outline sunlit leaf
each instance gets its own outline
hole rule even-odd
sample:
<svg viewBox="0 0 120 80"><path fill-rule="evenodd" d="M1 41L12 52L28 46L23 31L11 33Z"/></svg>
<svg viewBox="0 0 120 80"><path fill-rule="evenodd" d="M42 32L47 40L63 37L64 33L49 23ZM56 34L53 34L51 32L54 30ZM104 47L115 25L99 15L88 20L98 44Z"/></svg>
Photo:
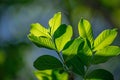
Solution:
<svg viewBox="0 0 120 80"><path fill-rule="evenodd" d="M60 52L68 41L71 39L73 32L72 33L72 28L69 24L69 26L67 26L64 24L62 25L55 31L54 36L56 46L58 51Z"/></svg>
<svg viewBox="0 0 120 80"><path fill-rule="evenodd" d="M38 80L52 80L52 70L43 70L41 71L35 71L35 73L34 73Z"/></svg>
<svg viewBox="0 0 120 80"><path fill-rule="evenodd" d="M54 14L53 18L52 18L49 20L50 32L52 36L54 33L60 25L61 23L61 12L57 12L59 13Z"/></svg>
<svg viewBox="0 0 120 80"><path fill-rule="evenodd" d="M52 78L54 79L51 80L70 80L68 79L69 77L69 76L67 72L62 72L61 74L59 70L54 70L52 74Z"/></svg>
<svg viewBox="0 0 120 80"><path fill-rule="evenodd" d="M103 69L97 69L95 70L90 73L89 74L86 79L87 80L114 80L112 73L110 73L110 72Z"/></svg>
<svg viewBox="0 0 120 80"><path fill-rule="evenodd" d="M74 56L74 57L67 61L66 63L67 65L71 70L72 71L82 76L83 76L85 72L84 71L84 66L81 61L77 56Z"/></svg>
<svg viewBox="0 0 120 80"><path fill-rule="evenodd" d="M50 37L49 33L48 35L48 30L40 24L38 23L33 23L35 24L31 24L31 26L30 33L33 34L33 35L38 37L43 36Z"/></svg>
<svg viewBox="0 0 120 80"><path fill-rule="evenodd" d="M111 44L117 35L117 33L116 29L108 30L110 29L106 30L105 30L95 39L94 44L94 50L99 50Z"/></svg>
<svg viewBox="0 0 120 80"><path fill-rule="evenodd" d="M94 64L102 63L107 61L108 60L112 57L116 56L120 54L120 47L116 46L108 46L103 49L97 51L94 56L92 62Z"/></svg>
<svg viewBox="0 0 120 80"><path fill-rule="evenodd" d="M34 63L34 67L39 70L43 70L52 69L61 68L62 67L62 63L56 58L52 56L48 55L42 55L44 56L40 56Z"/></svg>
<svg viewBox="0 0 120 80"><path fill-rule="evenodd" d="M81 44L78 49L78 53L77 56L81 59L82 63L83 63L88 66L89 64L90 66L92 55L93 55L92 51L89 46L88 43L87 39L84 39L84 44ZM81 48L81 46L82 46L82 47Z"/></svg>
<svg viewBox="0 0 120 80"><path fill-rule="evenodd" d="M64 72L60 73L60 70L55 70L51 69L53 70L45 70L39 71L35 71L35 76L36 76L38 80L68 80L69 77L67 76L69 76L67 72Z"/></svg>
<svg viewBox="0 0 120 80"><path fill-rule="evenodd" d="M32 34L29 34L28 36L31 41L39 47L44 47L45 48L52 49L56 50L55 46L51 38L42 36L38 37Z"/></svg>
<svg viewBox="0 0 120 80"><path fill-rule="evenodd" d="M79 35L83 38L85 38L89 40L91 44L92 47L93 44L93 34L91 26L91 24L89 23L90 22L84 19L81 19L78 25L78 27Z"/></svg>
<svg viewBox="0 0 120 80"><path fill-rule="evenodd" d="M76 38L76 39L69 41L65 46L62 52L63 53L63 57L65 60L66 61L70 59L74 56L77 55L78 48L81 43L83 43L83 39L81 38Z"/></svg>

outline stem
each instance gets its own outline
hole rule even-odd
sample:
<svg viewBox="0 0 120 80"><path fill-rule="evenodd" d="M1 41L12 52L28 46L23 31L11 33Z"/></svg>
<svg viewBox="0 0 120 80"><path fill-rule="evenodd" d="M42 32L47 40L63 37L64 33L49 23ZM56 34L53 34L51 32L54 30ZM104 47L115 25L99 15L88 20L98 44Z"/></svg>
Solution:
<svg viewBox="0 0 120 80"><path fill-rule="evenodd" d="M84 76L84 80L86 80L87 75L89 70L89 65L87 68L86 66L86 71Z"/></svg>
<svg viewBox="0 0 120 80"><path fill-rule="evenodd" d="M59 57L62 62L64 70L68 72L69 72L69 70L66 64L65 63L65 62L62 56L58 51L57 53Z"/></svg>

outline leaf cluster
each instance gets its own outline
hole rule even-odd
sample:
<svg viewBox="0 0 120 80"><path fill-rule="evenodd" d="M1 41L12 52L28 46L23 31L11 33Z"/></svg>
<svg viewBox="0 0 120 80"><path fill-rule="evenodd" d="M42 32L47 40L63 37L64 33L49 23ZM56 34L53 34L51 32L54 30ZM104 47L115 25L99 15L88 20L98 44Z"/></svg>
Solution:
<svg viewBox="0 0 120 80"><path fill-rule="evenodd" d="M107 29L103 31L94 39L91 25L89 21L85 19L81 19L78 24L78 27L79 35L77 38L73 39L71 39L73 34L73 31L71 26L70 25L62 24L61 21L61 12L57 12L49 21L49 27L47 28L43 27L41 24L37 23L32 24L31 26L30 33L28 36L29 39L40 48L43 47L48 49L55 50L59 57L59 59L55 57L48 54L49 55L44 55L39 57L34 63L34 67L41 71L39 71L35 73L38 78L38 79L43 80L64 80L62 79L67 80L74 75L70 75L72 74L77 74L83 77L84 79L89 80L112 80L114 79L112 74L110 72L103 69L100 69L94 70L88 74L87 73L87 69L92 65L94 65L106 62L107 61L112 57L116 56L120 54L120 47L112 45L111 45L117 35L117 29ZM53 79L52 77L57 77ZM62 73L59 72L62 71ZM46 76L49 75L51 76Z"/></svg>

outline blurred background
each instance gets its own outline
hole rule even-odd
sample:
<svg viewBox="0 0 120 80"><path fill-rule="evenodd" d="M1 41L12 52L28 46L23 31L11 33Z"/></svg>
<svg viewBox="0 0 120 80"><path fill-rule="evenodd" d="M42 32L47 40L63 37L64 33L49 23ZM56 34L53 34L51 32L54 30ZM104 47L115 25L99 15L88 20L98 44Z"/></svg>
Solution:
<svg viewBox="0 0 120 80"><path fill-rule="evenodd" d="M119 33L116 39L113 44L116 45L120 46L120 0L0 0L0 80L37 80L34 75L35 68L33 67L33 63L40 55L47 54L55 55L56 56L54 51L49 50L37 47L28 40L27 36L29 33L30 28L30 24L33 23L39 22L40 23L46 27L48 27L48 21L54 14L55 13L59 11L62 12L62 23L69 24L73 26L74 30L74 37L78 36L77 26L78 22L81 18L85 18L91 22L95 38L102 30L110 28L118 28ZM120 56L118 56L111 59L107 62L106 63L95 66L93 67L96 68L102 68L107 70L113 73L115 80L120 80Z"/></svg>

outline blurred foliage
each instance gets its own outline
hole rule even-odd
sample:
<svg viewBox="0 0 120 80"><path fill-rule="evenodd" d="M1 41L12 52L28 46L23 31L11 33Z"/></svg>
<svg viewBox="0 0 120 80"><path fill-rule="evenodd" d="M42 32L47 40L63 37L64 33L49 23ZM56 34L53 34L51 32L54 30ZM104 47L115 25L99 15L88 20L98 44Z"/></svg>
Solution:
<svg viewBox="0 0 120 80"><path fill-rule="evenodd" d="M25 54L21 54L25 51L26 47L27 46L29 46L25 43L21 43L17 44L7 43L6 45L1 47L0 50L0 80L15 80L17 78L17 74L16 74L21 68L22 70L23 65L24 67L23 57L21 57Z"/></svg>
<svg viewBox="0 0 120 80"><path fill-rule="evenodd" d="M98 14L102 14L102 15L105 19L111 26L120 28L120 23L119 25L120 19L119 21L120 17L119 19L120 15L119 16L120 12L119 14L120 6L120 0L110 0L112 1L106 0L88 0L90 1L86 0L74 0L76 1L70 0L61 0L61 4L63 4L64 9L67 10L67 14L72 23L77 21L74 21L76 18L77 20L82 17L84 17L88 19L92 18L97 11ZM75 19L73 19L74 17Z"/></svg>
<svg viewBox="0 0 120 80"><path fill-rule="evenodd" d="M20 4L24 4L32 2L34 0L0 0L0 4L7 5L9 5Z"/></svg>

